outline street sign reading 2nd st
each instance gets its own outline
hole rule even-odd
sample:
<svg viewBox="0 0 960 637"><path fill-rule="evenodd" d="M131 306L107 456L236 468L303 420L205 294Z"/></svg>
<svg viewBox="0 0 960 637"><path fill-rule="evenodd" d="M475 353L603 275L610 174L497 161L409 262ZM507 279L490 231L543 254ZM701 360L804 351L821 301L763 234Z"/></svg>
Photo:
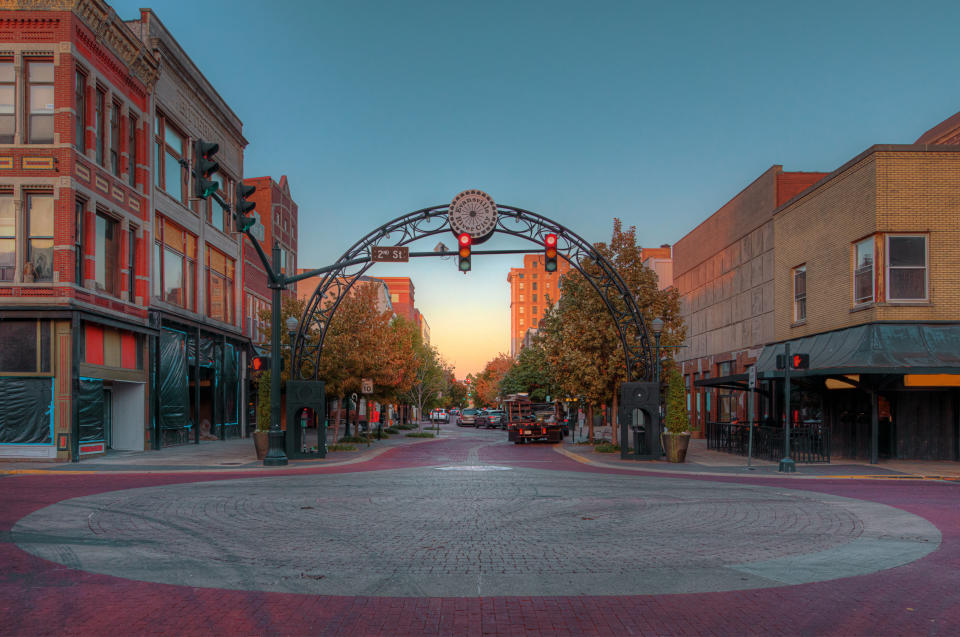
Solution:
<svg viewBox="0 0 960 637"><path fill-rule="evenodd" d="M371 252L371 262L409 262L409 248L405 246L373 246Z"/></svg>

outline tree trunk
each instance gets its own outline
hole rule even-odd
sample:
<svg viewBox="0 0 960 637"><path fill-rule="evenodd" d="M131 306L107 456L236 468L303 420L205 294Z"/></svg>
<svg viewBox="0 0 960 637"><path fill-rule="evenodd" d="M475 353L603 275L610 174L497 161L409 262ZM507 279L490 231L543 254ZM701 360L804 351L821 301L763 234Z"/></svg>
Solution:
<svg viewBox="0 0 960 637"><path fill-rule="evenodd" d="M594 440L594 420L593 405L594 404L590 403L587 408L588 428L588 440L591 444Z"/></svg>
<svg viewBox="0 0 960 637"><path fill-rule="evenodd" d="M617 392L614 392L612 404L611 419L611 439L614 444L618 443L619 428L618 426L619 422L618 407L618 397Z"/></svg>
<svg viewBox="0 0 960 637"><path fill-rule="evenodd" d="M334 433L333 442L338 444L339 440L339 428L340 420L342 416L343 406L343 399L338 397L338 405L334 425Z"/></svg>

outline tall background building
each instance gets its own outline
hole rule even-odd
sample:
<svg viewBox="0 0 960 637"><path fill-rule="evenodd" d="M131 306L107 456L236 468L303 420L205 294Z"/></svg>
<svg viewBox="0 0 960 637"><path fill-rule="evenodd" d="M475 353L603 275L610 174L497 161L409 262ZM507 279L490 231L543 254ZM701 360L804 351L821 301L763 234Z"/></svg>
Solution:
<svg viewBox="0 0 960 637"><path fill-rule="evenodd" d="M521 349L527 330L536 329L548 305L557 301L560 296L559 278L569 270L571 265L564 259L557 259L558 271L550 273L544 269L544 256L540 254L528 254L523 257L523 267L510 269L507 280L510 285L510 332L511 356L516 356Z"/></svg>

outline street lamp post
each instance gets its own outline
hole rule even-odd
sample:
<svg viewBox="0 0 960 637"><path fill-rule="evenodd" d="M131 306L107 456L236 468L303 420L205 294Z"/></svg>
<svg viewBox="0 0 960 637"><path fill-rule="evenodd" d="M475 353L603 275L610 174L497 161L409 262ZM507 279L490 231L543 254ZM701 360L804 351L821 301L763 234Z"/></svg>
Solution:
<svg viewBox="0 0 960 637"><path fill-rule="evenodd" d="M655 343L655 355L656 359L654 380L659 384L661 371L660 354L660 340L664 325L664 321L658 317L652 321L651 326L654 335Z"/></svg>
<svg viewBox="0 0 960 637"><path fill-rule="evenodd" d="M294 345L298 327L298 319L291 315L285 321L289 339L289 351L290 379L294 378L293 372L294 350ZM305 453L306 447L305 432L300 428L298 432L300 439L300 451ZM292 435L293 427L300 427L300 419L298 415L295 419L298 422L287 422L288 432ZM297 440L296 437L291 440Z"/></svg>

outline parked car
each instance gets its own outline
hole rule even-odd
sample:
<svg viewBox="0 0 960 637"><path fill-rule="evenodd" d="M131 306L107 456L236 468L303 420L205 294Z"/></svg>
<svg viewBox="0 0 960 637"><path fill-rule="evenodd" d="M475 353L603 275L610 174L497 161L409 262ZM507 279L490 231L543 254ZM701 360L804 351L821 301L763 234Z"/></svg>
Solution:
<svg viewBox="0 0 960 637"><path fill-rule="evenodd" d="M484 419L484 426L488 428L497 428L506 429L507 415L505 411L501 410L487 410Z"/></svg>
<svg viewBox="0 0 960 637"><path fill-rule="evenodd" d="M431 422L449 422L449 416L447 412L444 408L436 408L430 412L429 418Z"/></svg>
<svg viewBox="0 0 960 637"><path fill-rule="evenodd" d="M475 425L475 418L479 412L479 409L467 408L462 411L458 425L462 426L471 425Z"/></svg>
<svg viewBox="0 0 960 637"><path fill-rule="evenodd" d="M486 415L487 411L485 408L477 411L473 421L474 428L479 428L485 426L486 420Z"/></svg>

